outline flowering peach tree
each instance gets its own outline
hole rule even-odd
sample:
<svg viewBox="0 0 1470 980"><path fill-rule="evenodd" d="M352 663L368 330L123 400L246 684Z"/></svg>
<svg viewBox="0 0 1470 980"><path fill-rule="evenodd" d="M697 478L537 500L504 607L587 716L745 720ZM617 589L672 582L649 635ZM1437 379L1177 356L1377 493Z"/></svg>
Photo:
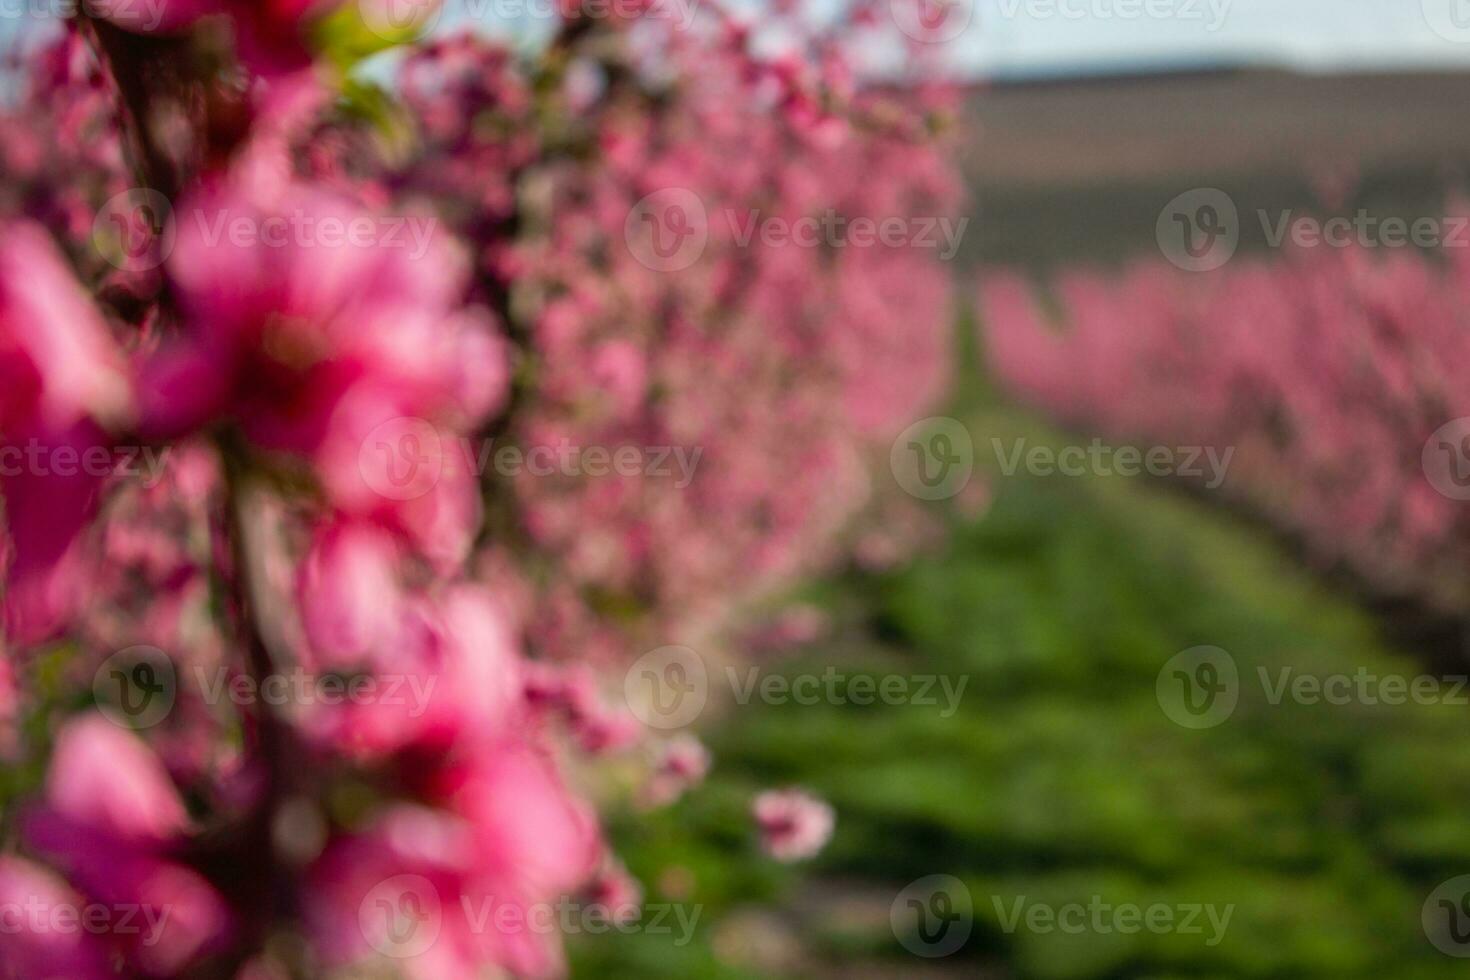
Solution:
<svg viewBox="0 0 1470 980"><path fill-rule="evenodd" d="M865 68L863 52L915 33L885 7L856 7L818 28L794 8L749 23L705 3L676 20L647 5L561 6L546 40L528 51L469 33L427 40L433 4L143 0L86 6L26 57L23 100L0 125L0 488L5 516L0 745L7 762L0 902L22 909L144 909L139 928L58 929L49 913L0 931L0 975L22 977L308 977L378 962L414 979L559 972L558 937L473 915L483 897L522 912L571 892L618 907L638 894L599 833L599 759L641 757L642 805L665 805L699 780L711 762L695 737L649 730L623 696L622 669L649 648L719 635L747 603L837 555L848 523L875 500L870 461L944 389L949 297L946 271L893 220L952 213L959 189L943 145L950 95L924 71ZM787 787L753 800L753 826L772 857L797 860L819 850L835 820L826 803Z"/></svg>
<svg viewBox="0 0 1470 980"><path fill-rule="evenodd" d="M1230 468L1202 487L1223 493L1299 539L1317 563L1345 565L1371 593L1417 599L1428 607L1461 614L1470 604L1470 585L1464 570L1470 531L1462 501L1470 498L1470 406L1459 378L1470 354L1463 298L1470 271L1463 249L1385 251L1350 242L1343 247L1293 247L1271 257L1243 256L1208 272L1182 271L1161 259L1137 260L1118 273L1069 268L1050 284L1054 302L1044 306L1034 285L1013 271L989 275L978 299L990 366L1011 392L1066 423L1127 445L1190 445L1230 454Z"/></svg>

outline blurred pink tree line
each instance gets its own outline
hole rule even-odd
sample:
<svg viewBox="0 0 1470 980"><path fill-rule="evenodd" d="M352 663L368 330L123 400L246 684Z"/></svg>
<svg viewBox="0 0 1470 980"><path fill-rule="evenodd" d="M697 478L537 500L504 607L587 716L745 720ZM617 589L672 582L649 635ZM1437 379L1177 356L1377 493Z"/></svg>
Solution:
<svg viewBox="0 0 1470 980"><path fill-rule="evenodd" d="M6 540L0 745L16 774L9 784L0 902L168 909L156 932L24 927L0 934L0 974L29 977L310 977L386 956L420 979L558 972L559 937L471 921L477 897L528 910L575 890L619 914L639 893L599 835L599 759L639 759L645 806L668 803L701 778L710 760L692 737L654 738L621 703L622 667L650 647L717 637L747 604L842 555L860 511L891 506L868 475L874 453L941 395L947 381L949 279L931 252L908 246L834 249L742 238L724 215L884 217L952 214L961 196L945 137L954 95L927 70L872 85L858 68L864 37L887 33L878 7L859 6L818 31L786 9L781 53L760 57L761 33L706 2L687 26L644 14L595 18L568 4L550 41L529 55L471 34L407 45L394 84L381 89L349 68L397 40L367 5L170 0L147 25L119 12L67 21L65 35L27 56L24 101L0 123L0 445ZM832 811L799 791L780 791L753 800L753 824L773 857L809 857L831 833ZM435 941L405 948L394 923L437 902ZM891 510L890 539L856 538L871 561L893 557L915 516ZM297 676L332 680L339 696L267 696Z"/></svg>
<svg viewBox="0 0 1470 980"><path fill-rule="evenodd" d="M1208 447L1233 453L1220 492L1299 539L1316 561L1349 569L1368 590L1386 597L1413 598L1427 607L1457 613L1470 609L1466 559L1470 544L1470 517L1462 501L1470 496L1470 427L1454 422L1470 414L1470 393L1463 382L1470 367L1469 258L1462 249L1388 250L1354 242L1343 247L1291 248L1269 257L1239 257L1212 272L1183 272L1161 258L1137 261L1116 274L1080 268L1060 273L1042 290L1017 272L992 272L982 284L978 308L990 368L1005 388L1066 424L1123 444Z"/></svg>

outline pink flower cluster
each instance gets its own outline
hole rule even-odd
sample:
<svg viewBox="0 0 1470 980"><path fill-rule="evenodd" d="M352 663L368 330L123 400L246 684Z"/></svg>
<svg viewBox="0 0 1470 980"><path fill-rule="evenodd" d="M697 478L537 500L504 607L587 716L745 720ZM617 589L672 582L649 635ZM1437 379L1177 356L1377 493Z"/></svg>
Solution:
<svg viewBox="0 0 1470 980"><path fill-rule="evenodd" d="M739 240L741 225L831 211L848 216L949 215L957 205L960 187L939 146L901 132L864 130L843 117L809 118L792 82L774 71L756 73L736 40L718 47L672 48L682 81L678 99L660 113L631 81L610 78L602 100L580 112L565 138L588 152L555 159L535 174L536 199L520 212L523 232L509 245L492 236L482 254L496 283L524 313L527 333L521 370L534 376L505 435L527 449L592 446L634 450L649 464L670 446L698 464L687 484L674 472L573 480L521 473L508 481L536 571L529 632L538 649L617 659L629 648L703 634L742 602L830 559L835 535L871 497L867 459L941 395L947 380L948 278L931 252L916 247L812 248ZM703 243L677 272L666 268L641 233L651 223L692 220ZM514 123L518 98L503 98L485 111L509 134L475 150L498 164L529 153ZM423 119L468 117L441 104L446 97L488 104L481 94L442 84L414 107ZM457 179L442 156L411 172L413 186L434 186ZM470 212L479 223L505 200L502 189L480 181L473 191L489 199ZM878 96L846 107L859 117L900 111ZM481 78L498 78L501 64L491 55ZM410 63L406 77L421 80L431 68ZM464 73L460 48L442 59Z"/></svg>
<svg viewBox="0 0 1470 980"><path fill-rule="evenodd" d="M560 944L543 930L498 928L487 902L521 922L573 890L623 916L641 893L603 842L590 796L615 797L592 765L573 790L567 762L630 749L647 733L608 693L644 645L702 640L727 623L742 604L817 566L871 494L866 465L944 386L948 280L932 253L906 246L829 249L735 241L723 213L948 216L959 186L927 123L938 95L862 92L837 47L809 41L814 58L757 59L748 33L724 18L685 38L570 17L547 51L528 60L468 36L412 52L371 125L321 67L348 56L312 45L334 4L175 1L156 24L84 17L34 63L27 108L0 120L0 154L18 178L0 192L0 478L5 524L0 751L44 776L15 801L16 852L0 859L0 900L45 913L0 933L0 976L316 977L386 959L416 979L557 973ZM673 187L699 200L712 222L705 254L677 273L649 264L627 227L641 200ZM667 806L702 780L712 762L696 738L684 733L646 746L638 805ZM831 834L832 812L817 800L774 797L755 808L768 852L782 859L811 856ZM504 448L574 461L552 472L495 463ZM658 471L674 453L692 466L684 481ZM597 454L637 464L596 473ZM107 919L131 908L141 930Z"/></svg>
<svg viewBox="0 0 1470 980"><path fill-rule="evenodd" d="M761 838L762 847L772 856L784 862L803 860L812 857L824 847L832 833L836 816L831 806L799 789L765 791L754 799L752 810Z"/></svg>
<svg viewBox="0 0 1470 980"><path fill-rule="evenodd" d="M73 976L108 975L117 956L145 975L170 976L217 958L228 964L272 929L274 892L288 886L320 963L354 962L374 950L357 912L376 882L415 873L436 884L447 936L415 963L424 976L472 976L491 961L531 974L554 970L557 953L542 934L504 935L453 925L471 895L532 905L576 887L602 860L594 818L562 788L524 692L517 638L489 590L463 573L479 518L479 487L467 473L446 469L428 493L403 499L373 492L379 461L359 452L376 428L404 415L435 420L441 432L466 432L500 404L506 357L486 317L463 310L453 262L414 264L387 250L347 248L284 250L192 239L186 221L165 277L178 308L178 329L125 353L37 225L9 226L0 260L0 322L5 323L6 442L42 445L49 467L20 467L4 484L10 550L5 609L11 643L32 649L55 637L155 643L172 652L178 702L147 742L98 715L61 726L41 802L23 824L25 843L93 904L168 911L166 927L146 943L117 930L75 950L69 931L7 936L18 964L51 957L50 941L65 942ZM182 450L157 488L64 471L63 450L76 458L119 437ZM368 696L269 698L270 679L297 671L312 679L370 678ZM233 190L194 198L187 208L264 221L262 204ZM323 218L347 206L313 193L273 199ZM208 801L213 828L186 818L184 793ZM378 801L356 813L333 798L355 785ZM218 683L247 698L210 696L209 671L218 669ZM106 672L100 656L82 655L72 669ZM425 693L417 703L387 692L392 683ZM46 873L19 862L23 877Z"/></svg>
<svg viewBox="0 0 1470 980"><path fill-rule="evenodd" d="M1240 257L1207 275L1181 272L1160 260L1139 262L1117 275L1077 270L1059 276L1048 288L1058 314L1045 313L1034 287L1017 274L992 274L983 285L979 307L989 364L1009 389L1064 422L1124 443L1234 449L1224 490L1296 535L1322 560L1344 562L1373 587L1462 610L1470 600L1464 560L1470 547L1470 518L1461 502L1437 488L1425 466L1425 444L1443 425L1470 414L1460 366L1470 364L1470 322L1463 299L1470 291L1470 263L1461 251L1380 254L1357 246L1294 250L1270 259Z"/></svg>

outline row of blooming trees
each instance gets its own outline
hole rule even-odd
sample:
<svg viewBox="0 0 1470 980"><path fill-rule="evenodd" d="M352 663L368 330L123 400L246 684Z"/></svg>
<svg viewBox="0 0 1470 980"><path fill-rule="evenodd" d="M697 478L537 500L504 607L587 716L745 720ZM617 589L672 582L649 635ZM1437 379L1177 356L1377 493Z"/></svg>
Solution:
<svg viewBox="0 0 1470 980"><path fill-rule="evenodd" d="M558 938L472 913L486 899L521 914L579 888L612 906L637 898L597 830L595 765L575 789L565 777L567 757L645 750L648 803L668 803L703 774L709 759L689 736L654 741L621 702L621 664L652 647L713 637L743 604L831 557L844 526L874 499L868 460L942 390L949 286L931 251L895 243L843 249L739 235L740 218L944 216L959 194L939 136L947 94L925 83L862 85L854 54L884 29L875 9L860 8L819 32L787 15L779 54L757 56L767 38L708 3L691 23L565 7L550 41L529 55L471 35L413 45L386 89L351 69L361 57L416 33L371 4L173 0L97 6L27 58L24 102L0 126L0 481L7 532L0 701L8 780L0 904L156 911L156 929L59 929L45 916L0 933L0 974L18 977L309 977L377 958L422 979L557 972ZM810 855L830 831L831 811L797 791L759 798L753 812L768 852L785 860Z"/></svg>
<svg viewBox="0 0 1470 980"><path fill-rule="evenodd" d="M1374 588L1462 612L1470 603L1465 559L1470 550L1470 520L1461 502L1470 497L1470 423L1463 367L1470 367L1470 320L1463 301L1470 287L1470 264L1462 250L1377 252L1362 245L1322 246L1265 258L1242 258L1209 273L1182 272L1160 259L1139 261L1117 275L1075 270L1053 281L1049 311L1033 286L1014 273L995 274L983 285L979 306L991 365L1006 387L1067 423L1125 443L1203 446L1233 453L1223 491L1302 539L1318 560L1345 563Z"/></svg>

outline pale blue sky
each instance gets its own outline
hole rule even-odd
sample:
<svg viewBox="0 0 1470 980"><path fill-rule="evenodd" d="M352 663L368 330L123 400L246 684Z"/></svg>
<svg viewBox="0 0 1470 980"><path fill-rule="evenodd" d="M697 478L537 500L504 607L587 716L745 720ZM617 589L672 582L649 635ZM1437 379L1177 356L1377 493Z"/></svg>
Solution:
<svg viewBox="0 0 1470 980"><path fill-rule="evenodd" d="M1470 68L1470 0L951 0L971 5L974 14L966 30L947 45L961 65L1005 74L1132 64L1240 61L1285 65L1306 70L1377 67L1412 68L1447 67ZM463 20L465 8L484 10L489 0L448 0L442 28ZM732 0L743 7L758 9L762 0ZM811 0L819 8L841 0ZM1437 33L1430 24L1438 23L1450 36ZM1130 4L1144 14L1126 16Z"/></svg>
<svg viewBox="0 0 1470 980"><path fill-rule="evenodd" d="M1047 0L977 0L977 24L967 31L968 62L1001 70L1117 62L1176 62L1194 59L1263 62L1314 70L1355 67L1470 67L1470 0L1212 0L1223 14L1217 21L1209 0L1156 0L1161 10L1178 11L1177 17L1130 19L1092 15L1091 10L1116 11L1115 0L1060 0L1076 17L1028 16L1028 11L1048 12ZM1431 24L1438 24L1449 37L1436 32Z"/></svg>
<svg viewBox="0 0 1470 980"><path fill-rule="evenodd" d="M1470 67L1470 0L953 0L973 5L973 17L966 31L947 45L957 63L984 73L1010 74L1193 62L1249 62L1281 65L1304 69ZM34 17L14 17L15 9L35 9L36 0L17 0L8 7L0 0L0 8L11 11L11 17L0 16L0 50L14 46L18 28L35 29L39 23ZM441 29L463 21L466 6L483 11L505 2L515 9L517 0L448 0ZM537 0L520 0L520 6L541 9ZM1146 13L1125 16L1130 4ZM744 5L756 9L761 0L744 0ZM823 6L840 0L813 0Z"/></svg>

